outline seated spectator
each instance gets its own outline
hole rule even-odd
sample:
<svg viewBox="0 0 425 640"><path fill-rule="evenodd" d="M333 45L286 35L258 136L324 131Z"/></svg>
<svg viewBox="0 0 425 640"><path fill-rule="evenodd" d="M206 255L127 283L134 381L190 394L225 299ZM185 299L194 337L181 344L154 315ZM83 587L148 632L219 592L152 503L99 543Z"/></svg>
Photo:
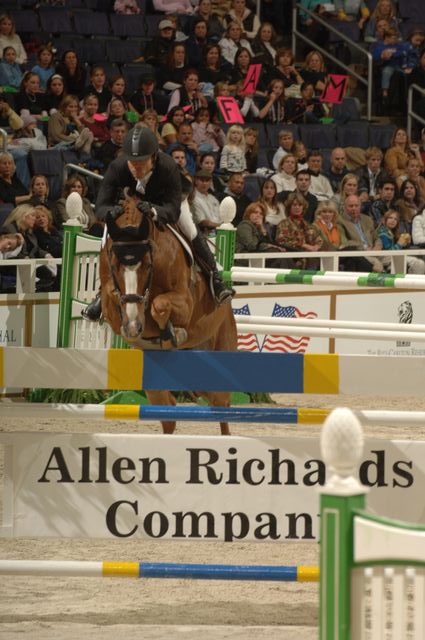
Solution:
<svg viewBox="0 0 425 640"><path fill-rule="evenodd" d="M295 141L295 151L294 155L296 156L298 164L298 170L304 169L308 169L307 156L308 158L308 151L306 147L302 141Z"/></svg>
<svg viewBox="0 0 425 640"><path fill-rule="evenodd" d="M384 38L382 43L377 43L373 51L373 58L375 62L380 64L381 84L382 97L385 105L389 90L391 79L395 72L403 73L408 69L412 71L414 64L408 61L408 42L398 40L400 36L399 31L393 28L389 28L384 34Z"/></svg>
<svg viewBox="0 0 425 640"><path fill-rule="evenodd" d="M242 47L246 48L252 56L252 50L249 41L242 37L242 30L238 23L234 22L230 22L223 37L218 43L220 47L222 57L231 65L233 65L238 50Z"/></svg>
<svg viewBox="0 0 425 640"><path fill-rule="evenodd" d="M193 12L193 7L190 0L153 0L153 6L155 11L162 12L166 14L184 14L191 15Z"/></svg>
<svg viewBox="0 0 425 640"><path fill-rule="evenodd" d="M51 209L53 203L49 200L49 184L48 180L46 176L42 174L35 174L31 180L29 192L30 198L27 202L35 206L42 205L50 209Z"/></svg>
<svg viewBox="0 0 425 640"><path fill-rule="evenodd" d="M236 203L236 213L232 224L237 227L243 217L245 210L252 201L249 197L244 194L244 177L242 173L235 173L230 175L229 179L222 195L222 197L231 196Z"/></svg>
<svg viewBox="0 0 425 640"><path fill-rule="evenodd" d="M99 148L95 149L95 156L103 165L105 171L111 162L119 156L122 150L123 141L128 129L127 123L122 119L116 119L111 122L110 129L110 139L103 143Z"/></svg>
<svg viewBox="0 0 425 640"><path fill-rule="evenodd" d="M318 206L316 210L313 226L318 232L323 242L322 247L322 251L335 251L344 249L347 245L347 240L344 229L339 220L339 213L335 203L330 200L328 201L322 201Z"/></svg>
<svg viewBox="0 0 425 640"><path fill-rule="evenodd" d="M244 128L245 148L245 156L247 168L248 173L256 173L258 166L258 130L252 127Z"/></svg>
<svg viewBox="0 0 425 640"><path fill-rule="evenodd" d="M376 27L373 39L370 39L369 51L373 56L376 46L381 45L383 41L385 33L391 26L387 20L381 19L376 23Z"/></svg>
<svg viewBox="0 0 425 640"><path fill-rule="evenodd" d="M183 85L181 88L175 89L171 96L168 108L169 112L174 106L185 107L189 107L191 108L185 111L185 118L193 120L195 112L202 107L207 107L208 103L199 86L199 75L197 69L188 69L184 72L183 81Z"/></svg>
<svg viewBox="0 0 425 640"><path fill-rule="evenodd" d="M234 97L238 105L240 111L246 122L256 121L258 119L260 112L258 107L254 101L254 93L246 93L244 90L244 81L238 81L235 86ZM215 95L231 95L229 91L229 85L225 85L227 89L221 94L215 93ZM218 88L216 87L214 91Z"/></svg>
<svg viewBox="0 0 425 640"><path fill-rule="evenodd" d="M297 86L303 84L303 78L294 66L294 56L291 49L287 48L279 48L276 52L274 63L274 65L269 71L270 78L282 80L284 84L285 88Z"/></svg>
<svg viewBox="0 0 425 640"><path fill-rule="evenodd" d="M222 37L224 30L223 25L218 15L212 11L212 7L211 0L199 0L198 6L195 9L194 16L202 18L207 23L207 39L211 42L217 42Z"/></svg>
<svg viewBox="0 0 425 640"><path fill-rule="evenodd" d="M108 106L107 112L108 116L106 122L107 126L110 127L113 120L117 119L121 119L125 121L128 127L131 128L134 124L132 119L133 117L126 110L124 105L122 101L119 97L113 97L110 102Z"/></svg>
<svg viewBox="0 0 425 640"><path fill-rule="evenodd" d="M308 171L311 176L311 181L310 192L314 194L319 201L332 199L334 193L328 178L322 173L323 157L320 151L314 150L310 152L308 159Z"/></svg>
<svg viewBox="0 0 425 640"><path fill-rule="evenodd" d="M75 51L69 48L68 50L64 51L56 68L57 73L62 76L64 82L66 93L71 95L82 96L84 92L86 75L86 72L82 64L81 64Z"/></svg>
<svg viewBox="0 0 425 640"><path fill-rule="evenodd" d="M407 162L406 170L404 175L398 177L396 181L398 188L400 188L404 181L408 179L413 182L417 191L421 201L425 204L425 178L420 174L423 168L416 157L410 157Z"/></svg>
<svg viewBox="0 0 425 640"><path fill-rule="evenodd" d="M366 22L370 16L369 8L364 0L335 0L335 8L338 13L338 19L342 21L352 21L357 20L358 22L359 29L363 29Z"/></svg>
<svg viewBox="0 0 425 640"><path fill-rule="evenodd" d="M409 233L400 231L400 217L398 212L393 210L388 210L384 215L381 223L377 230L379 239L382 245L383 250L395 250L408 248L411 244L411 237ZM408 256L406 257L407 273L418 274L425 274L425 262L419 258ZM382 260L385 267L391 267L391 257L386 257Z"/></svg>
<svg viewBox="0 0 425 640"><path fill-rule="evenodd" d="M222 63L220 45L211 43L206 45L203 52L203 60L199 68L199 79L201 82L210 84L214 86L219 82L221 82L230 80L231 75L230 66Z"/></svg>
<svg viewBox="0 0 425 640"><path fill-rule="evenodd" d="M30 114L24 113L22 116L22 121L23 125L22 128L15 132L14 136L8 147L11 153L16 149L18 149L27 153L32 150L43 150L47 149L47 141L42 129L38 128L38 123L36 117Z"/></svg>
<svg viewBox="0 0 425 640"><path fill-rule="evenodd" d="M294 98L289 98L287 102L287 121L293 123L317 124L321 122L322 118L326 116L326 111L324 105L319 98L315 96L314 85L308 82L303 82L300 87L300 97Z"/></svg>
<svg viewBox="0 0 425 640"><path fill-rule="evenodd" d="M48 140L49 146L54 146L57 148L72 148L89 155L94 137L92 132L82 124L79 115L79 102L77 97L72 95L68 95L62 101L59 106L59 110L50 116L48 124Z"/></svg>
<svg viewBox="0 0 425 640"><path fill-rule="evenodd" d="M19 204L8 216L3 227L3 231L10 233L20 233L23 237L23 243L22 250L19 255L20 258L46 258L53 257L50 253L40 248L37 238L34 232L36 217L35 209L33 205L29 204ZM36 291L50 291L54 285L57 269L56 265L41 265L36 270L36 275L38 280L36 286Z"/></svg>
<svg viewBox="0 0 425 640"><path fill-rule="evenodd" d="M48 45L42 45L37 52L37 63L31 70L32 72L37 73L40 79L40 87L42 91L46 91L47 87L47 83L50 77L55 73L54 54L51 47Z"/></svg>
<svg viewBox="0 0 425 640"><path fill-rule="evenodd" d="M329 170L325 173L330 182L332 188L334 192L338 191L340 184L342 180L348 173L347 163L347 159L344 148L337 147L332 150L330 160L331 164Z"/></svg>
<svg viewBox="0 0 425 640"><path fill-rule="evenodd" d="M113 8L115 13L119 15L133 15L140 14L140 8L136 0L115 0Z"/></svg>
<svg viewBox="0 0 425 640"><path fill-rule="evenodd" d="M84 99L88 95L95 95L98 100L98 109L99 113L106 113L112 97L112 94L107 85L106 73L103 67L99 65L94 65L90 71L90 82L84 89L82 94Z"/></svg>
<svg viewBox="0 0 425 640"><path fill-rule="evenodd" d="M388 26L394 28L398 29L399 23L397 16L395 7L391 1L392 0L378 0L377 4L368 21L365 28L364 35L365 42L374 42L379 39L379 34L377 34L378 23L381 21L385 21Z"/></svg>
<svg viewBox="0 0 425 640"><path fill-rule="evenodd" d="M232 72L231 73L231 84L235 85L240 82L244 85L248 75L248 71L250 67L253 62L253 57L250 51L245 47L241 46L238 50L235 55ZM259 82L257 86L256 93L262 88L261 76Z"/></svg>
<svg viewBox="0 0 425 640"><path fill-rule="evenodd" d="M184 75L188 68L188 60L185 43L176 41L171 46L165 62L164 64L160 65L158 72L158 86L162 89L170 92L181 87L183 85Z"/></svg>
<svg viewBox="0 0 425 640"><path fill-rule="evenodd" d="M313 223L315 219L315 212L318 205L318 198L310 192L311 182L311 176L308 170L304 169L297 172L295 180L296 184L296 188L293 192L285 191L278 194L278 201L285 204L287 198L291 193L295 193L304 199L307 203L307 208L304 213L304 217L307 222Z"/></svg>
<svg viewBox="0 0 425 640"><path fill-rule="evenodd" d="M378 147L369 147L366 151L366 158L367 164L358 169L356 173L359 179L359 192L366 192L371 200L377 198L378 186L379 184L384 178L389 177L386 171L382 167L383 153Z"/></svg>
<svg viewBox="0 0 425 640"><path fill-rule="evenodd" d="M278 138L279 146L273 157L272 165L275 170L277 170L280 161L283 156L290 153L295 155L296 149L294 136L291 130L287 129L282 129L279 133Z"/></svg>
<svg viewBox="0 0 425 640"><path fill-rule="evenodd" d="M224 25L228 28L232 23L236 23L240 28L244 38L246 38L250 40L254 38L260 27L260 22L256 14L246 6L246 0L231 0L231 9L224 17Z"/></svg>
<svg viewBox="0 0 425 640"><path fill-rule="evenodd" d="M178 166L181 174L187 181L193 184L193 176L188 172L187 167L187 162L185 150L183 147L178 146L174 146L170 154L171 156ZM189 194L191 190L190 188Z"/></svg>
<svg viewBox="0 0 425 640"><path fill-rule="evenodd" d="M306 13L302 11L299 12L300 29L310 40L316 43L323 48L327 48L329 41L329 33L328 29L320 24ZM320 18L325 19L328 15L325 4L322 0L300 0L301 6L313 13L317 13Z"/></svg>
<svg viewBox="0 0 425 640"><path fill-rule="evenodd" d="M206 21L199 17L196 17L191 24L191 29L189 37L185 42L185 44L189 66L193 68L199 68L203 58L203 52L205 47L208 43L207 34L207 25Z"/></svg>
<svg viewBox="0 0 425 640"><path fill-rule="evenodd" d="M399 197L396 201L395 206L400 215L400 230L411 235L412 233L412 221L415 216L422 211L425 201L421 198L416 185L411 179L405 179L401 185L399 193Z"/></svg>
<svg viewBox="0 0 425 640"><path fill-rule="evenodd" d="M114 99L120 99L124 107L125 111L128 111L128 98L126 94L126 82L124 77L120 74L115 74L117 75L112 76L109 82L109 89L111 93L111 101Z"/></svg>
<svg viewBox="0 0 425 640"><path fill-rule="evenodd" d="M359 196L363 204L364 199L367 199L365 193L359 194L359 181L356 175L351 173L347 173L341 181L339 186L335 194L331 200L335 203L339 212L341 212L344 210L345 202L346 198L350 195L354 195Z"/></svg>
<svg viewBox="0 0 425 640"><path fill-rule="evenodd" d="M307 209L307 204L306 200L296 193L292 193L288 197L285 203L286 218L279 223L276 232L276 241L278 245L288 251L301 251L316 252L321 250L323 241L317 229L307 222L304 216ZM303 260L294 263L301 268L315 268L319 265L319 260Z"/></svg>
<svg viewBox="0 0 425 640"><path fill-rule="evenodd" d="M165 149L166 145L159 132L158 127L158 123L159 121L157 112L153 110L149 109L144 111L143 115L140 118L140 124L145 126L149 128L155 135L158 141L159 147L163 150Z"/></svg>
<svg viewBox="0 0 425 640"><path fill-rule="evenodd" d="M421 213L419 213L413 218L412 225L412 241L414 246L418 248L425 248L425 209L423 209Z"/></svg>
<svg viewBox="0 0 425 640"><path fill-rule="evenodd" d="M382 217L384 213L391 209L396 209L397 191L397 187L393 178L384 178L378 186L378 197L372 204L369 211L369 214L374 224L375 228L381 224Z"/></svg>
<svg viewBox="0 0 425 640"><path fill-rule="evenodd" d="M46 251L56 258L60 258L62 255L62 251L63 237L59 230L54 226L52 214L46 206L42 205L36 205L35 208L36 218L34 230L34 233L37 239L38 245L42 250Z"/></svg>
<svg viewBox="0 0 425 640"><path fill-rule="evenodd" d="M272 68L274 67L277 50L276 45L277 40L275 31L272 24L268 22L263 22L260 26L255 37L254 38L251 43L251 48L254 55L254 63L261 63L263 67L262 71L268 74L270 74Z"/></svg>
<svg viewBox="0 0 425 640"><path fill-rule="evenodd" d="M38 75L28 70L24 75L21 83L19 92L15 95L15 103L16 109L21 115L24 113L29 113L37 118L37 120L43 118L47 115L46 104L46 100L44 95L40 89L40 79Z"/></svg>
<svg viewBox="0 0 425 640"><path fill-rule="evenodd" d="M325 86L325 82L327 74L323 57L318 51L313 50L308 53L306 57L300 74L304 82L311 84L313 84L316 94L321 94Z"/></svg>
<svg viewBox="0 0 425 640"><path fill-rule="evenodd" d="M260 191L260 197L258 201L264 205L266 214L265 221L269 228L269 236L274 240L277 225L286 217L284 205L277 200L277 190L275 182L271 179L267 179L261 184Z"/></svg>
<svg viewBox="0 0 425 640"><path fill-rule="evenodd" d="M156 81L153 74L145 73L141 78L139 87L129 99L129 109L140 116L148 109L153 109L162 115L166 110L165 106L166 102L163 95L156 90Z"/></svg>
<svg viewBox="0 0 425 640"><path fill-rule="evenodd" d="M190 208L195 222L205 235L215 235L215 229L221 224L220 211L220 205L218 199L212 194L209 191L212 186L212 174L202 169L195 172L194 180L194 188L192 193L189 197Z"/></svg>
<svg viewBox="0 0 425 640"><path fill-rule="evenodd" d="M222 150L220 158L220 169L227 173L238 173L246 171L245 146L245 141L242 127L235 125L231 125L228 130L226 137L226 143Z"/></svg>
<svg viewBox="0 0 425 640"><path fill-rule="evenodd" d="M3 50L3 56L0 62L0 85L4 87L7 86L17 89L19 88L23 78L23 74L19 64L16 61L16 52L14 48L9 46Z"/></svg>
<svg viewBox="0 0 425 640"><path fill-rule="evenodd" d="M22 234L18 233L6 233L0 228L0 260L12 259L17 257L22 250L23 246L23 238ZM0 274L0 286L2 285L1 278L1 271ZM1 293L3 290L1 287Z"/></svg>
<svg viewBox="0 0 425 640"><path fill-rule="evenodd" d="M240 253L269 252L276 252L284 250L273 242L269 236L265 220L265 209L263 204L257 201L252 203L246 208L241 221L237 226L235 252Z"/></svg>
<svg viewBox="0 0 425 640"><path fill-rule="evenodd" d="M92 132L93 136L93 143L94 147L99 147L110 138L110 131L107 125L106 117L102 114L99 113L99 101L97 95L93 94L87 94L83 99L83 108L79 116L81 124Z"/></svg>
<svg viewBox="0 0 425 640"><path fill-rule="evenodd" d="M298 169L296 156L292 154L287 154L281 158L278 168L278 172L270 178L276 184L277 192L288 191L293 192L296 188L296 176Z"/></svg>
<svg viewBox="0 0 425 640"><path fill-rule="evenodd" d="M23 124L22 118L15 112L5 97L0 93L0 128L6 127L12 130L12 131L16 131L22 128Z"/></svg>
<svg viewBox="0 0 425 640"><path fill-rule="evenodd" d="M2 152L0 155L0 202L7 203L11 203L15 206L26 201L31 197L28 190L16 175L16 166L12 155L7 152Z"/></svg>
<svg viewBox="0 0 425 640"><path fill-rule="evenodd" d="M62 77L58 74L53 74L49 79L47 83L47 88L45 96L45 101L46 109L50 115L56 111L57 111L62 100L66 95L64 82Z"/></svg>
<svg viewBox="0 0 425 640"><path fill-rule="evenodd" d="M2 13L0 16L0 58L2 57L4 49L9 46L13 47L16 53L16 61L19 65L27 63L27 55L20 36L16 33L14 20L8 13Z"/></svg>
<svg viewBox="0 0 425 640"><path fill-rule="evenodd" d="M409 157L416 157L420 164L422 171L423 165L418 144L411 144L406 130L399 126L395 131L392 138L390 147L386 152L384 158L384 166L387 171L393 178L397 178L401 175L405 175L407 164Z"/></svg>
<svg viewBox="0 0 425 640"><path fill-rule="evenodd" d="M351 195L346 198L345 203L344 211L340 218L340 222L345 232L347 239L347 247L351 250L363 251L372 250L381 250L382 246L371 218L361 213L361 203L359 197L355 195ZM368 272L372 271L382 273L384 269L382 262L377 257L370 257L357 256L353 257L346 257L339 261L344 271Z"/></svg>
<svg viewBox="0 0 425 640"><path fill-rule="evenodd" d="M191 126L189 123L183 122L178 129L176 142L168 146L166 150L168 154L173 150L174 146L182 146L185 150L187 165L187 170L193 176L196 170L197 145L193 138L193 131Z"/></svg>
<svg viewBox="0 0 425 640"><path fill-rule="evenodd" d="M61 198L55 202L53 212L53 218L56 228L61 229L64 222L66 222L69 218L66 207L66 198L72 193L76 192L81 196L83 205L81 213L78 219L84 230L89 231L93 225L98 224L92 206L87 196L88 189L86 181L82 175L71 175L66 181L63 188Z"/></svg>
<svg viewBox="0 0 425 640"><path fill-rule="evenodd" d="M212 174L212 185L209 190L220 200L224 187L223 183L220 179L216 172L217 166L216 158L215 154L211 153L202 153L198 158L198 165L199 169L204 170Z"/></svg>
<svg viewBox="0 0 425 640"><path fill-rule="evenodd" d="M175 29L173 24L168 18L160 21L158 28L158 33L151 41L147 43L144 56L146 62L158 67L165 64L169 53L175 40Z"/></svg>
<svg viewBox="0 0 425 640"><path fill-rule="evenodd" d="M161 135L164 141L167 146L171 145L177 142L177 135L178 129L181 124L185 122L185 113L181 107L174 107L167 113L166 121L161 130Z"/></svg>
<svg viewBox="0 0 425 640"><path fill-rule="evenodd" d="M210 121L210 113L207 107L201 107L195 114L195 119L191 126L193 131L193 138L198 147L198 153L218 152L224 145L226 141L225 135L219 124L212 124Z"/></svg>
<svg viewBox="0 0 425 640"><path fill-rule="evenodd" d="M288 121L285 97L285 89L283 81L278 79L273 79L268 86L267 92L266 101L263 107L259 108L259 118L264 121L276 124L282 123Z"/></svg>
<svg viewBox="0 0 425 640"><path fill-rule="evenodd" d="M415 67L419 64L422 51L425 39L425 31L421 28L416 27L411 30L408 35L407 40L408 44L407 59L407 64L405 69L405 73L411 73Z"/></svg>

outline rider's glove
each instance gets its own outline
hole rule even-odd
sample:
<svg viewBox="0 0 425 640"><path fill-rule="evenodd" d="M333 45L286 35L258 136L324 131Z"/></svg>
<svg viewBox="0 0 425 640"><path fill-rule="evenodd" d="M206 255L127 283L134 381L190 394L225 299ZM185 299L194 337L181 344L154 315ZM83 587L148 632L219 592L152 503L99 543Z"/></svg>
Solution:
<svg viewBox="0 0 425 640"><path fill-rule="evenodd" d="M138 210L144 215L152 215L152 204L146 201L142 201L137 204L137 206Z"/></svg>
<svg viewBox="0 0 425 640"><path fill-rule="evenodd" d="M124 212L124 208L120 205L115 205L109 210L107 215L109 216L114 220L115 220Z"/></svg>

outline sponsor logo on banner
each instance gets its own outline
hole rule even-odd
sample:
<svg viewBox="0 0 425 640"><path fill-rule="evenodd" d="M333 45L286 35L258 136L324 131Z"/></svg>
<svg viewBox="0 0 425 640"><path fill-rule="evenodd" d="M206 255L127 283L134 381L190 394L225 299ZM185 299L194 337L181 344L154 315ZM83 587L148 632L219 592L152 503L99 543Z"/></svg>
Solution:
<svg viewBox="0 0 425 640"><path fill-rule="evenodd" d="M413 306L410 301L406 300L399 305L397 309L399 319L399 323L406 324L411 324L413 319ZM398 347L410 347L412 342L408 341L400 340L396 343Z"/></svg>

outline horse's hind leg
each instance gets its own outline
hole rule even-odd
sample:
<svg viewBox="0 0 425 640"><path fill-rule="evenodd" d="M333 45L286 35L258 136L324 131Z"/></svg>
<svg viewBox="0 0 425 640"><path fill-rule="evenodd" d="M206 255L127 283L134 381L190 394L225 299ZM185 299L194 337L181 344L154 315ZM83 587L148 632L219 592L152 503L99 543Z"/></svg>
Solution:
<svg viewBox="0 0 425 640"><path fill-rule="evenodd" d="M146 391L146 395L151 404L156 405L160 405L175 406L176 402L175 398L171 392L167 391ZM162 428L164 434L170 434L174 433L176 425L176 421L161 421Z"/></svg>
<svg viewBox="0 0 425 640"><path fill-rule="evenodd" d="M230 401L231 395L227 392L206 392L201 395L206 397L208 401L210 406L223 407L230 407ZM225 422L220 422L221 435L230 435L229 423Z"/></svg>

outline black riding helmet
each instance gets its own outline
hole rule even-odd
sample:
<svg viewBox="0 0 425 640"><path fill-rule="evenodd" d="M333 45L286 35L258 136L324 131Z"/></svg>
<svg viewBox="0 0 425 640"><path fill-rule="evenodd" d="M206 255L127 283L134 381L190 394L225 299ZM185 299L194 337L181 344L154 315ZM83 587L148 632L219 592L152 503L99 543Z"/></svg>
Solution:
<svg viewBox="0 0 425 640"><path fill-rule="evenodd" d="M135 127L127 133L123 142L123 151L128 160L133 161L141 161L147 159L153 155L157 154L159 146L158 141L154 133L148 127Z"/></svg>

